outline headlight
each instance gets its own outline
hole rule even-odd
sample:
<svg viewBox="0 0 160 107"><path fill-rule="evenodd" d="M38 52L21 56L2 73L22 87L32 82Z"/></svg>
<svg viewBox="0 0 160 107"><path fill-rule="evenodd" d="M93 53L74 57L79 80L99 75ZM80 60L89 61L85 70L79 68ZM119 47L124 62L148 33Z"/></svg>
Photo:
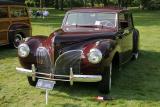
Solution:
<svg viewBox="0 0 160 107"><path fill-rule="evenodd" d="M28 56L30 52L29 46L26 44L22 44L18 46L18 54L19 56L24 58Z"/></svg>
<svg viewBox="0 0 160 107"><path fill-rule="evenodd" d="M88 61L91 63L95 64L99 63L102 59L102 54L100 50L96 48L93 48L93 50L92 48L88 54Z"/></svg>

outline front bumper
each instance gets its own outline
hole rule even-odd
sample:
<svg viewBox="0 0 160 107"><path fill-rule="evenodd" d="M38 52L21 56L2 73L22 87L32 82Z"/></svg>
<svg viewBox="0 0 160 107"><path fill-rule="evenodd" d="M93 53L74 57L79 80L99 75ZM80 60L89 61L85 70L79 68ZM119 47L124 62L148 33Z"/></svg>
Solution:
<svg viewBox="0 0 160 107"><path fill-rule="evenodd" d="M36 69L34 65L32 65L32 70L22 68L16 67L16 70L20 73L26 74L27 76L31 76L34 81L36 79L34 78L44 79L54 81L66 81L70 82L70 85L73 85L73 82L98 82L102 80L102 76L100 75L74 75L71 67L70 70L70 75L57 75L50 73L51 74L46 73L36 72ZM37 75L42 75L40 76Z"/></svg>

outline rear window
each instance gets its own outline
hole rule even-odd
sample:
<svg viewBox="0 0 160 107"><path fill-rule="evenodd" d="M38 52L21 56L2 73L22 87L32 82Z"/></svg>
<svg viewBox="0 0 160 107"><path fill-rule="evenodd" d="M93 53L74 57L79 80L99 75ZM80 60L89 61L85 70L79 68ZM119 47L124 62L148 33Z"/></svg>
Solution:
<svg viewBox="0 0 160 107"><path fill-rule="evenodd" d="M10 11L11 13L11 17L28 17L27 9L25 8L21 8L17 7L19 8L15 7L12 7Z"/></svg>
<svg viewBox="0 0 160 107"><path fill-rule="evenodd" d="M8 8L6 7L0 7L0 18L8 18Z"/></svg>

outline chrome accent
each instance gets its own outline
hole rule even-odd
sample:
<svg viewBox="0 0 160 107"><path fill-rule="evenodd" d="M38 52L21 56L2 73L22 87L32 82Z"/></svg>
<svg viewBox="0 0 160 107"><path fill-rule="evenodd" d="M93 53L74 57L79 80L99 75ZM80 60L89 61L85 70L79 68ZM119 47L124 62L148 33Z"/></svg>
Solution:
<svg viewBox="0 0 160 107"><path fill-rule="evenodd" d="M81 58L83 54L83 51L81 50L71 50L66 52L65 52L60 55L59 56L56 60L55 62L55 66L54 73L57 74L69 75L71 73L69 72L71 67L72 67L72 70L74 74L80 74L80 70Z"/></svg>
<svg viewBox="0 0 160 107"><path fill-rule="evenodd" d="M70 85L73 85L73 82L98 82L102 80L102 76L100 75L74 75L71 67L70 70L70 75L58 75L45 73L35 72L34 65L32 65L32 70L22 68L18 68L17 66L16 70L21 73L26 74L30 76L32 76L32 78L36 78L49 80L54 81L66 81L70 82ZM39 74L45 76L45 77L36 76ZM60 79L59 78L57 79L56 77L60 77ZM66 79L61 79L62 78L68 78ZM47 76L49 77L46 77Z"/></svg>
<svg viewBox="0 0 160 107"><path fill-rule="evenodd" d="M44 60L44 59L48 54L48 52L46 48L44 47L39 47L38 49L37 47L36 56L37 63L42 64L43 64Z"/></svg>
<svg viewBox="0 0 160 107"><path fill-rule="evenodd" d="M32 76L32 70L22 68L16 67L16 70L20 73L26 74L28 76Z"/></svg>
<svg viewBox="0 0 160 107"><path fill-rule="evenodd" d="M112 83L112 63L108 66L110 67L109 70L110 74L109 75L109 91L111 91Z"/></svg>
<svg viewBox="0 0 160 107"><path fill-rule="evenodd" d="M95 48L92 48L88 54L87 53L88 59L88 61L91 63L95 64L99 63L102 59L102 53L99 49ZM98 58L98 59L97 60L97 58Z"/></svg>
<svg viewBox="0 0 160 107"><path fill-rule="evenodd" d="M55 62L55 67L57 62L63 55L64 55L70 52L79 51L82 53L84 52L81 50L71 50L66 52L65 52L58 57Z"/></svg>
<svg viewBox="0 0 160 107"><path fill-rule="evenodd" d="M52 71L53 73L53 66L52 62L51 57L48 51L45 47L39 47L38 49L37 47L36 54L37 68L40 73L42 69L42 72L46 72L47 71L51 73Z"/></svg>
<svg viewBox="0 0 160 107"><path fill-rule="evenodd" d="M35 81L36 80L35 76L36 68L34 64L32 64L32 80Z"/></svg>
<svg viewBox="0 0 160 107"><path fill-rule="evenodd" d="M27 57L29 54L30 53L30 49L28 45L24 43L23 43L19 45L18 48L18 55L23 58ZM21 48L25 48L25 52L24 50L22 51L27 53L25 55L21 53Z"/></svg>
<svg viewBox="0 0 160 107"><path fill-rule="evenodd" d="M74 77L73 70L74 69L70 68L70 85L73 85L73 79Z"/></svg>

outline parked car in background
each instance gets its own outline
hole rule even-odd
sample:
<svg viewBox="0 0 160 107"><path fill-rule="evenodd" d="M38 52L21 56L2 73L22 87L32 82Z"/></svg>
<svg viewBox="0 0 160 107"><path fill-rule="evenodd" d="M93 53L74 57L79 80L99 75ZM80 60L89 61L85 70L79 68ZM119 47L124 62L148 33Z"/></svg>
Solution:
<svg viewBox="0 0 160 107"><path fill-rule="evenodd" d="M22 39L32 35L31 24L30 19L28 13L27 7L23 4L12 2L8 2L0 1L0 46L4 45L8 45L10 44L16 48L18 47L19 43Z"/></svg>
<svg viewBox="0 0 160 107"><path fill-rule="evenodd" d="M139 53L139 32L134 26L133 20L132 13L127 10L116 8L88 8L86 9L74 9L67 12L64 18L61 28L52 33L49 37L45 36L35 36L31 38L26 39L18 48L18 54L19 60L22 66L21 68L17 67L16 70L22 73L28 74L28 80L31 86L35 86L38 79L44 79L52 81L68 81L72 86L74 82L99 82L98 88L100 92L105 93L109 93L111 89L112 78L113 74L117 73L121 65L126 63L132 58L137 60Z"/></svg>

